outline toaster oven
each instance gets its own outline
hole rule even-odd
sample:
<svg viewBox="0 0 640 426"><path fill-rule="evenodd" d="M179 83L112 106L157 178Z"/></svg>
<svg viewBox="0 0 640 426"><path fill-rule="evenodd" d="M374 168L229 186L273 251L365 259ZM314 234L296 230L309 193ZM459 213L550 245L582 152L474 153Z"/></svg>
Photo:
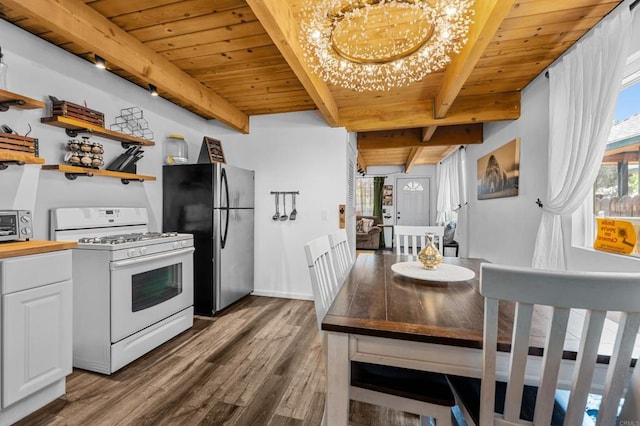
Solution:
<svg viewBox="0 0 640 426"><path fill-rule="evenodd" d="M0 210L0 241L9 241L21 239L28 240L33 237L32 224L32 216L30 210Z"/></svg>

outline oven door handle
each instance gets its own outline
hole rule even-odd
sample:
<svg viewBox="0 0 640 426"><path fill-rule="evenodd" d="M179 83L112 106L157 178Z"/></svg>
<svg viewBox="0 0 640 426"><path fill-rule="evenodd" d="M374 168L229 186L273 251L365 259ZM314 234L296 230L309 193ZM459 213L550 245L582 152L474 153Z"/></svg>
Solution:
<svg viewBox="0 0 640 426"><path fill-rule="evenodd" d="M178 257L187 254L193 253L196 249L193 247L183 249L175 250L168 252L157 254L143 256L136 258L118 261L110 262L110 270L114 270L125 267L142 263L174 257Z"/></svg>

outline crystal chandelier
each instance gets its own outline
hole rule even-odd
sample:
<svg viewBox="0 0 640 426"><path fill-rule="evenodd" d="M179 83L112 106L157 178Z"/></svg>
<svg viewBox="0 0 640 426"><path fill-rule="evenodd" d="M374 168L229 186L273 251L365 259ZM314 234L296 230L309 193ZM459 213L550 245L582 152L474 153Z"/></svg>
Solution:
<svg viewBox="0 0 640 426"><path fill-rule="evenodd" d="M472 6L475 0L319 0L302 12L301 38L305 60L322 79L335 85L362 92L388 90L394 87L401 87L422 79L426 74L441 70L451 59L450 54L459 52L466 41L466 36L473 12Z"/></svg>

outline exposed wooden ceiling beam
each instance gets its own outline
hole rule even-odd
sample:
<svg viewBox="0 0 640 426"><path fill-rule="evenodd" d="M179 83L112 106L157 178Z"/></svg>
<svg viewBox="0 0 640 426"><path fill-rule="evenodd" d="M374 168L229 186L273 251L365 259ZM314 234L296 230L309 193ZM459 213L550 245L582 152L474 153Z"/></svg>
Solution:
<svg viewBox="0 0 640 426"><path fill-rule="evenodd" d="M340 124L348 130L357 132L420 127L427 127L432 125L443 126L507 120L513 120L520 117L520 92L509 92L505 93L462 97L457 98L446 117L442 119L433 118L431 102L424 101L418 102L401 102L394 104L352 107L342 109L340 113Z"/></svg>
<svg viewBox="0 0 640 426"><path fill-rule="evenodd" d="M430 141L432 137L436 130L437 130L438 126L428 126L430 127L423 128L422 131L422 142L426 142Z"/></svg>
<svg viewBox="0 0 640 426"><path fill-rule="evenodd" d="M329 125L335 127L339 125L339 114L337 105L327 86L323 80L312 72L310 68L303 62L304 54L298 38L299 29L289 7L283 7L283 0L246 0L250 7L271 38L314 102Z"/></svg>
<svg viewBox="0 0 640 426"><path fill-rule="evenodd" d="M249 133L249 117L216 93L204 86L160 55L146 46L80 0L60 0L52 1L30 0L2 0L3 5L20 11L36 20L50 30L62 35L75 43L84 47L89 51L95 52L110 62L141 79L158 87L158 89L190 105L203 116L216 119L244 133Z"/></svg>
<svg viewBox="0 0 640 426"><path fill-rule="evenodd" d="M444 160L447 157L454 152L459 149L459 146L451 146L450 148L446 150L440 159L440 161Z"/></svg>
<svg viewBox="0 0 640 426"><path fill-rule="evenodd" d="M435 99L434 118L444 118L453 104L461 89L471 74L481 56L493 38L500 25L512 7L514 0L487 0L480 2L475 2L475 7L474 23L470 26L467 43L457 55L453 57L452 62L447 66L442 84L439 92Z"/></svg>
<svg viewBox="0 0 640 426"><path fill-rule="evenodd" d="M471 144L479 144L483 142L483 124L472 124L468 125L446 126L439 127L429 143L422 142L421 133L421 129L409 129L369 132L359 132L357 142L358 150L365 149L375 150L405 148L412 147L420 148L438 146L455 146Z"/></svg>
<svg viewBox="0 0 640 426"><path fill-rule="evenodd" d="M366 172L367 167L367 163L366 162L362 156L360 152L358 152L357 157L357 162L360 167Z"/></svg>
<svg viewBox="0 0 640 426"><path fill-rule="evenodd" d="M405 173L409 173L416 164L416 163L422 152L423 148L417 147L413 147L415 148L412 148L410 153L405 164Z"/></svg>

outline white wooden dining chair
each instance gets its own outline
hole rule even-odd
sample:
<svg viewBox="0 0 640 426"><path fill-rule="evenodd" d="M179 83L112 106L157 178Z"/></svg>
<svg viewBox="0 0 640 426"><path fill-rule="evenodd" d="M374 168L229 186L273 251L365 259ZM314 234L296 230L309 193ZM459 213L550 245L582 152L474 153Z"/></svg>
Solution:
<svg viewBox="0 0 640 426"><path fill-rule="evenodd" d="M607 311L621 312L617 334L607 369L601 404L598 412L597 425L614 425L620 400L630 378L632 353L640 322L640 273L617 273L550 271L483 263L480 274L480 293L485 297L484 316L483 370L479 399L468 400L471 379L449 378L460 404L466 408L468 422L483 425L528 424L547 425L560 423L564 414L564 425L582 425ZM566 411L559 412L555 397L568 327L571 309L584 310L584 320ZM534 370L527 368L530 335L540 331L531 329L534 305L550 307L549 320L539 374L538 386L532 394L525 384L525 377L530 381ZM498 309L500 300L515 302L514 323L509 358L507 383L496 382L497 345L504 342L505 336L498 336ZM503 413L496 413L495 406L504 407ZM527 392L535 401L525 401ZM530 405L530 414L525 414L526 405ZM506 387L501 396L496 389ZM520 417L531 417L524 421Z"/></svg>
<svg viewBox="0 0 640 426"><path fill-rule="evenodd" d="M348 243L348 237L345 229L343 228L332 233L328 236L334 260L336 274L339 282L343 281L351 267L354 261L351 250Z"/></svg>
<svg viewBox="0 0 640 426"><path fill-rule="evenodd" d="M443 248L444 226L395 226L394 229L396 254L401 255L410 255L417 256L426 243L426 233L433 233L435 237L438 237L439 245L439 249L442 254Z"/></svg>
<svg viewBox="0 0 640 426"><path fill-rule="evenodd" d="M455 399L447 380L446 376L442 374L360 362L351 362L351 375L350 398L354 400L415 414L421 416L421 426L427 426L433 418L437 426L450 426L452 422L452 407L455 403ZM327 364L327 335L321 328L322 321L343 283L336 276L329 236L325 235L311 241L304 247L311 280L315 307L324 356L325 364Z"/></svg>
<svg viewBox="0 0 640 426"><path fill-rule="evenodd" d="M333 301L339 290L339 282L336 273L328 235L324 235L311 241L304 247L311 280L315 308L317 317L318 327L320 328L322 320Z"/></svg>

